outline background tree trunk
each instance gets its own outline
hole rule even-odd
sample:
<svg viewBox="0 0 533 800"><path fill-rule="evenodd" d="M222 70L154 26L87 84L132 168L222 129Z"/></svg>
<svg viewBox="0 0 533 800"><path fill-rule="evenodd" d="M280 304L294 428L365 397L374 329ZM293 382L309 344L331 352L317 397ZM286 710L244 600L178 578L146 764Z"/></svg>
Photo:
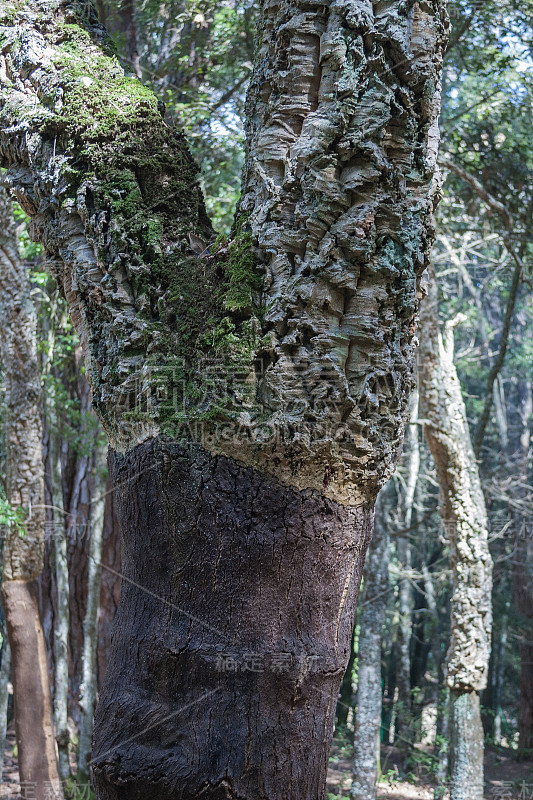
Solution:
<svg viewBox="0 0 533 800"><path fill-rule="evenodd" d="M437 288L433 279L430 285L430 294L421 311L420 396L425 435L435 462L440 487L441 513L449 544L452 582L450 644L447 655L447 683L450 689L451 749L451 800L481 800L483 796L483 732L479 704L479 692L486 686L491 640L491 593L492 563L488 547L488 528L484 497L470 439L465 409L453 360L453 326L447 327L447 338L444 344L438 328Z"/></svg>
<svg viewBox="0 0 533 800"><path fill-rule="evenodd" d="M95 482L90 514L88 582L86 610L83 629L83 646L82 675L80 691L80 716L78 758L78 770L80 775L86 775L88 771L88 764L90 760L94 713L97 693L97 636L99 603L101 590L102 556L102 543L106 497L105 486L105 449L100 445L95 459L96 469Z"/></svg>
<svg viewBox="0 0 533 800"><path fill-rule="evenodd" d="M69 687L68 652L69 622L69 574L67 558L66 526L67 520L63 502L62 475L59 446L57 440L50 454L53 466L52 483L53 487L54 523L52 539L55 583L57 602L57 610L54 628L54 716L59 759L58 764L61 778L65 779L70 775L69 758L68 701Z"/></svg>
<svg viewBox="0 0 533 800"><path fill-rule="evenodd" d="M395 730L399 747L405 750L414 737L411 683L411 640L413 603L412 592L410 527L412 522L414 499L420 464L420 457L418 435L418 392L415 390L410 399L410 423L408 427L404 449L406 453L405 464L405 477L399 492L399 526L401 530L407 529L407 535L400 533L396 538L396 548L400 571L398 605L399 619L397 637L397 653L398 661L396 675L397 679L399 710Z"/></svg>
<svg viewBox="0 0 533 800"><path fill-rule="evenodd" d="M336 730L340 735L345 734L350 710L352 705L354 675L353 674L356 657L356 636L357 626L355 625L353 630L349 657L346 669L342 680L337 704L336 715Z"/></svg>
<svg viewBox="0 0 533 800"><path fill-rule="evenodd" d="M354 744L353 781L350 796L355 800L374 800L380 760L380 744L382 697L381 660L382 635L388 599L389 577L389 521L384 496L385 488L380 496L376 509L376 522L374 534L364 572L364 599L361 615L358 657L358 674L356 718Z"/></svg>
<svg viewBox="0 0 533 800"><path fill-rule="evenodd" d="M44 519L44 494L42 452L42 399L37 357L36 316L30 296L30 283L27 269L19 257L11 202L3 188L0 193L0 318L2 322L1 352L5 373L7 418L5 433L7 448L7 495L16 519L7 530L3 553L2 599L12 659L12 675L14 691L16 732L22 797L45 797L50 788L62 795L58 774L45 644L39 615L37 581L43 565Z"/></svg>
<svg viewBox="0 0 533 800"><path fill-rule="evenodd" d="M107 658L111 648L111 639L113 623L118 608L120 595L120 578L121 554L119 524L111 478L108 474L106 488L102 541L101 562L102 570L99 603L99 609L96 672L97 688L101 688L105 674Z"/></svg>
<svg viewBox="0 0 533 800"><path fill-rule="evenodd" d="M2 646L2 659L0 669L0 781L2 777L4 765L4 760L8 719L8 712L9 694L8 687L11 675L11 653L8 640L5 634Z"/></svg>
<svg viewBox="0 0 533 800"><path fill-rule="evenodd" d="M515 605L519 613L523 614L526 622L520 647L521 672L520 677L519 732L519 748L525 751L533 750L533 593L532 585L533 571L533 528L527 510L523 514L515 509L511 511L514 523L516 548L513 563L513 590ZM517 497L527 503L531 440L530 423L533 406L533 397L531 381L519 378L517 388L518 435L512 441L513 451L513 459L517 464L521 482Z"/></svg>

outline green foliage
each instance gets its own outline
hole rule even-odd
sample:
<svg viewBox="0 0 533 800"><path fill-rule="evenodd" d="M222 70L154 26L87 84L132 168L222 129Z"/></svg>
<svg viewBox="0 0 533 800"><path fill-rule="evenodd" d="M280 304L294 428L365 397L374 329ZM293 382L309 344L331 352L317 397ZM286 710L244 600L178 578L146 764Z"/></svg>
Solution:
<svg viewBox="0 0 533 800"><path fill-rule="evenodd" d="M437 735L434 749L428 750L417 747L411 748L405 763L406 777L409 783L414 783L420 779L430 779L435 780L437 776L439 767L439 763L442 752L443 743L447 744L443 737Z"/></svg>
<svg viewBox="0 0 533 800"><path fill-rule="evenodd" d="M85 782L79 784L75 777L70 777L62 782L65 800L78 800L82 797L86 800L95 800L96 795L93 789L89 784L88 780Z"/></svg>
<svg viewBox="0 0 533 800"><path fill-rule="evenodd" d="M28 510L21 507L12 507L8 500L3 497L0 497L0 526L5 526L14 528L20 536L24 537L26 533L26 529L25 525L28 514Z"/></svg>
<svg viewBox="0 0 533 800"><path fill-rule="evenodd" d="M27 225L28 217L18 203L14 202L13 207L15 220L19 223L18 230L18 234L19 252L22 259L29 261L35 261L42 252L42 245L34 242L30 239ZM38 282L36 275L35 277L36 282Z"/></svg>

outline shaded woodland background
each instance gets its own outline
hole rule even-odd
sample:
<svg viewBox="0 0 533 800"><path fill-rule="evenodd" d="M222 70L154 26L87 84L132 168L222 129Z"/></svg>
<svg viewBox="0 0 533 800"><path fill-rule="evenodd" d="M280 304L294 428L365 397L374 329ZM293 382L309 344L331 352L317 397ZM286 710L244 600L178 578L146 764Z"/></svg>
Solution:
<svg viewBox="0 0 533 800"><path fill-rule="evenodd" d="M488 762L486 796L533 798L533 508L531 450L533 411L533 146L533 3L528 0L451 2L452 31L444 68L441 159L443 183L433 260L438 285L440 325L454 331L456 366L485 494L494 567L492 602L494 618L489 684L481 697ZM329 790L333 796L348 796L357 694L359 640L370 613L376 615L382 632L381 657L374 666L382 687L381 730L382 756L380 793L410 796L409 784L422 796L443 793L448 742L444 674L449 635L449 533L439 516L438 485L415 399L403 457L378 502L374 551L381 558L382 584L376 593L369 575L365 576L351 659L340 693ZM75 771L83 709L84 624L90 592L99 598L96 665L91 677L97 689L105 669L106 651L119 592L120 554L111 493L106 490L105 440L93 413L77 340L54 282L46 274L39 247L30 242L23 213L17 209L21 255L32 267L33 298L39 313L39 345L45 398L44 443L47 511L46 566L39 586L57 717L64 719L67 699L68 722L59 741L64 777ZM209 208L221 232L229 232L240 185L246 85L252 68L256 9L251 1L124 0L120 4L98 2L98 10L130 71L155 88L168 123L186 129L199 165ZM16 790L14 739L8 736L5 791ZM13 514L0 487L0 523L11 523ZM90 553L91 531L102 530L101 554ZM0 472L6 450L0 448Z"/></svg>

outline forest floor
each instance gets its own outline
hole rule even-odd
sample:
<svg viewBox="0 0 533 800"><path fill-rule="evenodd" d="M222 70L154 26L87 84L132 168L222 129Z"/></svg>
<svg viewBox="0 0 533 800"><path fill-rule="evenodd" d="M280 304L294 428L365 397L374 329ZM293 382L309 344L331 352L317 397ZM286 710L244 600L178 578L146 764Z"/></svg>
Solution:
<svg viewBox="0 0 533 800"><path fill-rule="evenodd" d="M430 747L416 746L406 765L404 756L398 748L384 744L381 749L381 768L383 777L378 785L377 800L433 800L435 782L432 778L431 768L436 765ZM533 760L517 761L516 751L506 748L488 746L485 750L485 800L533 800ZM331 751L327 783L327 800L349 800L349 792L351 781L351 745L345 741L335 739Z"/></svg>
<svg viewBox="0 0 533 800"><path fill-rule="evenodd" d="M381 755L382 779L378 786L377 800L433 800L434 782L431 778L431 768L434 763L430 748L417 746L415 756L411 756L406 770L402 753L394 746L382 746ZM533 800L533 760L516 760L516 751L504 748L487 747L485 754L485 800ZM327 783L327 800L349 800L349 791L351 780L351 744L342 740L334 740L331 753ZM0 800L20 800L20 792L14 732L9 730L7 738L2 779L0 786ZM83 784L74 789L71 795L72 800L90 800L92 795L87 785ZM29 792L28 800L41 800ZM52 796L42 800L54 800Z"/></svg>

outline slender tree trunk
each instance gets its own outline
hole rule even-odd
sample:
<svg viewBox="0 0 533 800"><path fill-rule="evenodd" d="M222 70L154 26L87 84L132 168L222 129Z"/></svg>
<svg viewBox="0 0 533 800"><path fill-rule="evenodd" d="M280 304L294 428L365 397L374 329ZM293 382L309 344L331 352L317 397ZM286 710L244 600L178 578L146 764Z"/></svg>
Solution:
<svg viewBox="0 0 533 800"><path fill-rule="evenodd" d="M375 531L364 572L364 599L361 616L358 656L358 674L356 719L354 743L353 779L350 796L356 800L374 800L380 761L380 743L382 699L381 659L382 637L388 599L389 577L389 520L386 512L385 489L380 496L377 507Z"/></svg>
<svg viewBox="0 0 533 800"><path fill-rule="evenodd" d="M356 643L355 639L357 626L354 626L352 637L350 653L347 666L342 680L337 704L336 715L336 728L341 733L346 732L349 712L352 705L353 689L353 673L356 657L355 647Z"/></svg>
<svg viewBox="0 0 533 800"><path fill-rule="evenodd" d="M434 792L435 800L439 800L445 792L448 773L449 731L448 723L449 717L449 691L444 681L443 661L445 657L441 651L441 636L439 624L439 609L437 603L434 581L428 565L424 559L422 566L422 571L425 593L431 628L431 648L437 674L437 714L434 750L438 758L438 766L436 774L437 785Z"/></svg>
<svg viewBox="0 0 533 800"><path fill-rule="evenodd" d="M120 536L116 506L111 479L108 474L106 485L101 561L102 568L99 607L96 676L98 690L102 685L105 674L107 661L111 648L112 629L119 603L120 595L120 571L121 565Z"/></svg>
<svg viewBox="0 0 533 800"><path fill-rule="evenodd" d="M505 653L507 641L507 630L508 614L506 612L502 614L500 625L500 635L497 650L497 657L495 661L494 688L493 696L494 714L494 741L497 745L501 744L501 710L505 663Z"/></svg>
<svg viewBox="0 0 533 800"><path fill-rule="evenodd" d="M8 528L3 552L4 568L2 586L2 599L12 657L12 670L19 769L23 797L45 797L50 788L61 794L57 765L45 645L39 614L37 581L43 562L44 520L42 446L42 404L36 345L36 313L30 298L30 284L26 266L20 261L10 199L2 189L0 196L0 216L2 223L0 234L0 315L3 333L1 338L2 358L5 372L6 392L7 495L13 511L19 515L19 525L13 524Z"/></svg>
<svg viewBox="0 0 533 800"><path fill-rule="evenodd" d="M2 647L2 658L0 670L0 780L1 782L3 772L7 730L8 720L8 705L9 697L8 686L11 674L11 654L9 642L5 635Z"/></svg>
<svg viewBox="0 0 533 800"><path fill-rule="evenodd" d="M94 713L96 700L97 674L96 664L97 656L97 636L98 614L101 584L101 572L102 544L105 503L106 498L104 473L105 453L101 444L98 448L98 456L95 460L96 470L93 499L91 505L88 580L86 611L83 629L83 644L82 677L80 692L80 701L81 713L79 733L78 770L81 775L88 774L88 764L90 760Z"/></svg>
<svg viewBox="0 0 533 800"><path fill-rule="evenodd" d="M479 692L486 687L491 637L491 612L492 564L488 546L488 528L484 497L471 444L465 409L453 360L453 327L448 326L445 345L438 329L437 287L433 283L421 313L421 413L426 437L436 465L441 497L441 514L449 542L452 582L450 642L447 657L447 684L450 688L451 750L451 800L480 800L483 796L483 732L479 704Z"/></svg>
<svg viewBox="0 0 533 800"><path fill-rule="evenodd" d="M196 169L182 137L163 122L154 95L124 74L103 48L103 32L89 9L26 0L23 14L7 14L1 58L0 142L6 180L33 219L33 234L44 243L49 263L64 290L83 348L96 406L112 447L110 462L122 535L122 589L112 646L95 720L92 768L99 800L230 798L322 800L337 694L348 658L360 576L371 530L375 496L395 467L413 381L414 342L420 285L432 239L433 177L438 139L439 79L447 25L440 0L412 6L396 0L384 10L358 0L309 7L305 2L264 4L256 65L248 98L247 157L239 214L230 242L215 241L195 177ZM15 134L27 122L36 136Z"/></svg>
<svg viewBox="0 0 533 800"><path fill-rule="evenodd" d="M101 21L111 35L120 40L121 49L125 56L129 70L135 73L138 77L142 77L142 70L140 65L137 38L137 27L135 21L135 8L133 0L120 0L119 4L103 0L96 0L95 4Z"/></svg>
<svg viewBox="0 0 533 800"><path fill-rule="evenodd" d="M405 535L399 534L396 540L396 544L400 573L398 599L399 620L397 638L397 651L398 655L397 678L399 710L396 727L396 734L399 740L399 746L405 749L413 737L413 722L411 684L411 655L410 650L412 623L412 607L413 603L411 579L411 546L409 534ZM409 529L411 525L414 499L420 464L420 458L417 421L418 417L418 392L414 391L410 401L410 423L408 427L404 449L406 453L405 467L406 471L405 482L400 492L400 523L401 529Z"/></svg>
<svg viewBox="0 0 533 800"><path fill-rule="evenodd" d="M533 749L533 641L526 640L520 643L520 660L521 664L520 677L520 696L519 719L519 748L525 754L530 753Z"/></svg>
<svg viewBox="0 0 533 800"><path fill-rule="evenodd" d="M61 444L59 439L57 415L59 411L54 382L49 387L45 400L45 409L46 413L49 475L49 486L52 508L51 545L51 554L53 566L53 583L56 597L55 616L53 623L53 654L52 667L54 687L53 700L54 719L58 752L58 763L60 778L65 779L70 775L69 760L68 700L69 692L68 646L69 628L69 578L66 535L67 517L64 500ZM44 369L48 373L54 357L54 338L51 334L48 341L49 349Z"/></svg>
<svg viewBox="0 0 533 800"><path fill-rule="evenodd" d="M53 543L54 572L57 598L57 612L54 629L54 716L59 758L58 764L61 778L65 779L70 775L69 758L68 701L69 687L68 652L69 622L69 577L67 557L66 522L63 503L62 474L59 447L59 443L55 441L51 456L53 467L52 477L54 514Z"/></svg>
<svg viewBox="0 0 533 800"><path fill-rule="evenodd" d="M514 558L513 581L514 602L517 609L526 619L528 624L524 626L524 639L520 644L521 675L520 680L519 733L519 749L526 751L533 750L533 592L532 586L533 568L533 527L527 514L521 514L513 510L516 550ZM519 379L517 388L518 436L513 442L513 455L518 460L520 485L517 494L522 500L526 500L528 491L531 441L530 423L533 406L532 383L528 380Z"/></svg>

